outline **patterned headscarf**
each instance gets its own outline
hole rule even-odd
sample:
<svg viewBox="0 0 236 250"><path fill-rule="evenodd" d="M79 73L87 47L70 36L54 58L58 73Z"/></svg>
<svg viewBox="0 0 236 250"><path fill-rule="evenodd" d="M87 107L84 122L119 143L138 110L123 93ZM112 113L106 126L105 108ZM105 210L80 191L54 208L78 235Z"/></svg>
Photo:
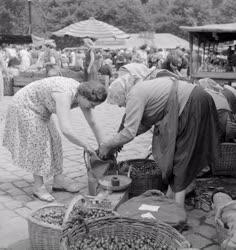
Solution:
<svg viewBox="0 0 236 250"><path fill-rule="evenodd" d="M223 89L223 87L222 87L216 82L212 79L208 78L204 78L199 80L199 84L202 88L206 89L210 89L215 91L218 92L222 91Z"/></svg>
<svg viewBox="0 0 236 250"><path fill-rule="evenodd" d="M137 78L128 74L127 74L118 78L114 81L111 84L108 90L108 94L107 101L108 103L124 107L126 103L126 99L128 94L131 89L135 84L137 82Z"/></svg>

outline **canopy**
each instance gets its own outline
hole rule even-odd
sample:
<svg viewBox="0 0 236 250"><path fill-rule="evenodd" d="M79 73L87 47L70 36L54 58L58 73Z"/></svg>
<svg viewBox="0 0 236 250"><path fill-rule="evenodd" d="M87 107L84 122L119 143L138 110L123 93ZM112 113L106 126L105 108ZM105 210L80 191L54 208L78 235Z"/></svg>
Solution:
<svg viewBox="0 0 236 250"><path fill-rule="evenodd" d="M30 35L20 35L4 34L0 34L0 44L6 43L7 44L27 44L32 42L32 39Z"/></svg>
<svg viewBox="0 0 236 250"><path fill-rule="evenodd" d="M193 27L187 26L180 26L181 29L191 32L236 32L236 23L228 23L226 24L212 24L201 26L191 26Z"/></svg>
<svg viewBox="0 0 236 250"><path fill-rule="evenodd" d="M96 19L92 17L87 20L72 24L62 29L52 33L52 35L62 37L66 35L75 37L79 37L83 38L88 37L96 39L114 38L117 39L128 38L129 36L121 30L113 26L101 21L96 20Z"/></svg>
<svg viewBox="0 0 236 250"><path fill-rule="evenodd" d="M48 44L52 43L50 44L55 44L55 41L52 39L47 39L40 37L37 36L32 34L31 36L32 38L32 43L36 46L44 45Z"/></svg>
<svg viewBox="0 0 236 250"><path fill-rule="evenodd" d="M236 23L229 23L225 24L212 24L201 26L191 26L193 27L187 26L180 26L180 28L199 38L200 42L201 41L222 42L236 40Z"/></svg>
<svg viewBox="0 0 236 250"><path fill-rule="evenodd" d="M135 34L129 34L129 39L98 39L95 43L95 47L107 49L116 49L129 48L131 49L135 47L137 48L145 44L146 44L153 47L165 49L173 49L179 46L179 47L187 49L189 48L189 43L188 41L169 33L150 33L149 35L141 33L137 33Z"/></svg>
<svg viewBox="0 0 236 250"><path fill-rule="evenodd" d="M149 46L153 46L158 48L167 49L173 49L179 46L179 47L187 49L189 48L189 42L179 37L169 33L153 33L153 34L149 36L150 37L140 34L130 34L130 38L126 41L126 47L130 48L137 47L135 48L142 46L143 44L147 44Z"/></svg>

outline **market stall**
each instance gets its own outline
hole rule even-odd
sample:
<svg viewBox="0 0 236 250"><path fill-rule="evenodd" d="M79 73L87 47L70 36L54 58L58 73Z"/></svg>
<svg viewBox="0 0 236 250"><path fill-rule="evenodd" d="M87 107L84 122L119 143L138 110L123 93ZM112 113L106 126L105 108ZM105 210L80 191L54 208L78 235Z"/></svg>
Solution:
<svg viewBox="0 0 236 250"><path fill-rule="evenodd" d="M203 78L211 78L217 81L230 84L236 80L236 46L235 42L236 38L236 23L231 23L227 24L213 24L201 26L192 26L194 27L183 26L179 27L189 33L190 53L190 75L193 80ZM197 45L197 49L192 48L195 45Z"/></svg>

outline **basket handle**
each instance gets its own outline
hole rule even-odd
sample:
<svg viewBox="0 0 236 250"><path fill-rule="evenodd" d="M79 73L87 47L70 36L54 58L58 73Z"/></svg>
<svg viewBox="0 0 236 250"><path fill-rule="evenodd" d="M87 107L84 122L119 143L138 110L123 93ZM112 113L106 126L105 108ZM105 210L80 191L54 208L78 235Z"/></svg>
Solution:
<svg viewBox="0 0 236 250"><path fill-rule="evenodd" d="M75 205L79 202L81 202L82 205L85 201L85 197L81 195L77 195L79 196L74 197L71 201L67 209L66 208L66 212L63 220L63 224L64 226L67 222L69 218L71 213L73 210Z"/></svg>
<svg viewBox="0 0 236 250"><path fill-rule="evenodd" d="M68 250L68 239L70 236L70 232L68 233L69 232L64 232L64 230L63 230L60 241L60 250ZM84 226L85 230L85 235L89 233L89 228L85 221L85 219L79 215L77 217L77 221L79 221L81 226Z"/></svg>
<svg viewBox="0 0 236 250"><path fill-rule="evenodd" d="M88 169L86 170L90 170L91 168L91 164L89 155L84 149L83 154L83 156L86 168Z"/></svg>

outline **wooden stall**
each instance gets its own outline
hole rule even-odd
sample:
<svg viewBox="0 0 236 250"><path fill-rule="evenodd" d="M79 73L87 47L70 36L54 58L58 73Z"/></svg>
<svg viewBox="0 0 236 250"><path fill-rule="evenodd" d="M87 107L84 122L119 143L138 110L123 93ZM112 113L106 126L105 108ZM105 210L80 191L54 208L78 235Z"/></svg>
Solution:
<svg viewBox="0 0 236 250"><path fill-rule="evenodd" d="M193 81L202 78L211 78L221 83L226 84L231 84L232 82L236 82L236 23L230 23L226 24L213 24L201 26L192 26L194 27L185 26L179 27L189 33L190 53L190 75ZM197 45L197 49L192 48L195 45Z"/></svg>

